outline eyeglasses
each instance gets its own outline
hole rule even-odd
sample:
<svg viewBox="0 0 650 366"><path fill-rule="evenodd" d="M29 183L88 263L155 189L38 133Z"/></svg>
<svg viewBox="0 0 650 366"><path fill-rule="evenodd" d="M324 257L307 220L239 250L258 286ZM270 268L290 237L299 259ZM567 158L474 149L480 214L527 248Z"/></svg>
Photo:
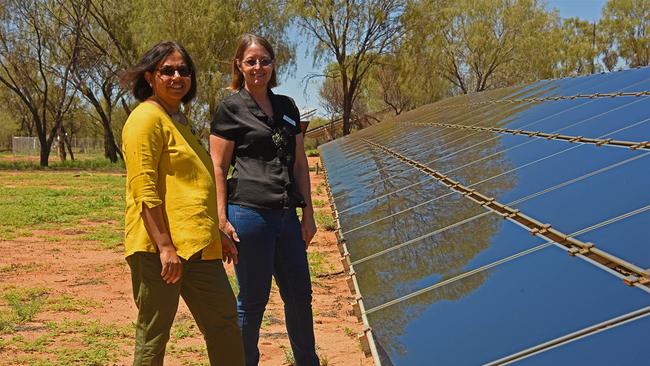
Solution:
<svg viewBox="0 0 650 366"><path fill-rule="evenodd" d="M266 67L270 66L273 62L273 60L269 58L254 59L250 59L244 60L243 63L250 67L254 67L258 62L261 67Z"/></svg>
<svg viewBox="0 0 650 366"><path fill-rule="evenodd" d="M187 66L180 66L176 68L171 66L164 66L157 70L162 76L169 77L174 77L177 71L179 75L181 77L189 77L192 73L191 69Z"/></svg>

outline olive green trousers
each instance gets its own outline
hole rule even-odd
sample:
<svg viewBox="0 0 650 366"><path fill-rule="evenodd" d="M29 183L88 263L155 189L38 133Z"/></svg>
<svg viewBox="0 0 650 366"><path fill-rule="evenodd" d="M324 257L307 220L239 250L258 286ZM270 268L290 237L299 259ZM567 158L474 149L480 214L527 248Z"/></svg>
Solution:
<svg viewBox="0 0 650 366"><path fill-rule="evenodd" d="M201 260L200 252L188 260L183 260L183 276L176 284L167 284L160 276L162 268L158 253L138 252L126 258L131 270L134 299L139 312L136 327L134 366L154 366L163 365L166 345L177 309L180 295L184 299L205 339L210 365L214 366L219 365L235 366L244 364L244 358L241 334L238 326L235 299L221 260Z"/></svg>

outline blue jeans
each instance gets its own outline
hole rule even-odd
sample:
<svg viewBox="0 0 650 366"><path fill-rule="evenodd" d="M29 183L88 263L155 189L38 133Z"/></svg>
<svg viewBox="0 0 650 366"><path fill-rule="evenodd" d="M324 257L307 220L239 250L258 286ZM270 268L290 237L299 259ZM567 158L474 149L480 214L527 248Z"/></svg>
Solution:
<svg viewBox="0 0 650 366"><path fill-rule="evenodd" d="M240 242L237 246L239 262L235 267L236 274L240 290L237 299L239 320L243 337L246 365L257 365L260 357L258 346L259 334L264 311L270 295L272 275L275 279L284 305L287 332L297 366L319 366L319 361L316 354L311 303L312 293L309 270L305 245L301 235L300 224L294 209L255 209L237 205L228 205L228 218L240 238Z"/></svg>

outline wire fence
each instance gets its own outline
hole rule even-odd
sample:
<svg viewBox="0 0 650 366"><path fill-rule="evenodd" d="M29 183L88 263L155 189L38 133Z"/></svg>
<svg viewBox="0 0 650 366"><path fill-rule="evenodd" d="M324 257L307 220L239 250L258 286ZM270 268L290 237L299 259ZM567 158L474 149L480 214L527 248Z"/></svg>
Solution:
<svg viewBox="0 0 650 366"><path fill-rule="evenodd" d="M16 155L40 155L40 142L37 137L26 137L14 136L12 139L12 153ZM103 140L95 138L72 138L71 141L72 148L75 153L82 153L99 152L103 151ZM51 150L54 151L58 148L60 141L55 140L52 145Z"/></svg>

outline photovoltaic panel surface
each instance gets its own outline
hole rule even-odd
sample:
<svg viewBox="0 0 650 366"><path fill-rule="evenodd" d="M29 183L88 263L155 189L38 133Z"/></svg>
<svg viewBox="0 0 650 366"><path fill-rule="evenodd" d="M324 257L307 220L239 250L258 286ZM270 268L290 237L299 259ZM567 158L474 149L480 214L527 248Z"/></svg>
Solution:
<svg viewBox="0 0 650 366"><path fill-rule="evenodd" d="M470 365L487 363L558 364L606 364L620 353L621 359L650 361L650 351L625 354L617 334L650 335L650 273L650 67L619 72L539 82L529 85L455 97L425 106L321 146L320 150L339 227L338 234L358 297L359 314L368 327L365 333L376 361L386 365ZM595 357L607 350L609 357Z"/></svg>

